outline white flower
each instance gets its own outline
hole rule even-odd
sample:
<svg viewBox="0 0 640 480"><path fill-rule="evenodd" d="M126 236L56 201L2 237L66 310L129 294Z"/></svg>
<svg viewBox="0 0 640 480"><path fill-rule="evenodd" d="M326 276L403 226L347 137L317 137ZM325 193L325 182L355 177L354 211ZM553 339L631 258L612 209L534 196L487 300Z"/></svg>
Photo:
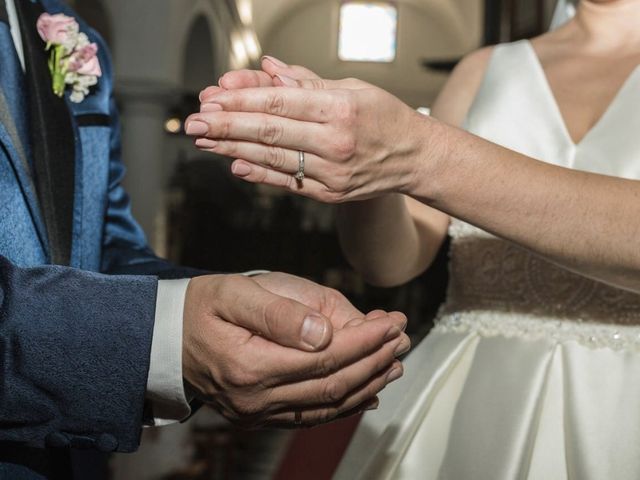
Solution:
<svg viewBox="0 0 640 480"><path fill-rule="evenodd" d="M65 50L65 53L68 54L72 53L75 49L78 43L80 35L79 31L79 27L77 23L72 23L67 26L67 32L68 34L62 44Z"/></svg>

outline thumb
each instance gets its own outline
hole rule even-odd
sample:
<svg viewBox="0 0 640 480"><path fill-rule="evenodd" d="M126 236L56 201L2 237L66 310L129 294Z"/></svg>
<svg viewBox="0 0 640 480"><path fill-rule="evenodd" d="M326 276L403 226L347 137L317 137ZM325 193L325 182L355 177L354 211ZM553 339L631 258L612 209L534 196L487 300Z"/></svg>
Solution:
<svg viewBox="0 0 640 480"><path fill-rule="evenodd" d="M229 300L220 303L226 306L221 309L222 317L228 321L253 332L280 345L306 351L317 351L322 350L328 346L333 336L333 330L331 322L319 312L297 301L271 293L249 277L235 278L225 288Z"/></svg>

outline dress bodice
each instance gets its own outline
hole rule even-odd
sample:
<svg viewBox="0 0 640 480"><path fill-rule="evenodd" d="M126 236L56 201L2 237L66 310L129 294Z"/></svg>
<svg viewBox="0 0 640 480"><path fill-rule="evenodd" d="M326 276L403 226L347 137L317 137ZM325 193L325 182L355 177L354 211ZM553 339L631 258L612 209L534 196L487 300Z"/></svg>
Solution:
<svg viewBox="0 0 640 480"><path fill-rule="evenodd" d="M521 336L554 336L560 340L570 339L593 345L604 345L625 348L632 344L640 349L640 295L621 290L568 271L530 253L519 246L493 236L473 226L454 219L451 224L450 279L447 301L443 308L439 328L484 330L485 334L505 334ZM572 141L541 65L529 41L496 46L483 81L465 122L466 130L493 142L531 157L569 168L631 179L640 179L640 119L636 105L640 105L640 68L635 69L601 118L578 144Z"/></svg>

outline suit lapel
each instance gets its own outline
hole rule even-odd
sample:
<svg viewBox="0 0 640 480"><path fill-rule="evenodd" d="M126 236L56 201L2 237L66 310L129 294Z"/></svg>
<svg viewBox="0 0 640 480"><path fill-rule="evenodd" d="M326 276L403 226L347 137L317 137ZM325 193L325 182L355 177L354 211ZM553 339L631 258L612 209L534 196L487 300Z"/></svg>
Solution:
<svg viewBox="0 0 640 480"><path fill-rule="evenodd" d="M39 36L35 27L39 16L45 11L39 2L24 0L18 0L16 3L22 34L27 72L26 79L29 102L31 144L35 173L35 181L49 239L51 261L56 264L69 265L71 256L74 204L75 176L75 159L76 155L74 134L69 111L65 99L57 97L52 90L52 82L47 63L48 57L44 43Z"/></svg>
<svg viewBox="0 0 640 480"><path fill-rule="evenodd" d="M48 251L47 236L46 230L41 215L36 191L31 174L27 156L17 132L16 126L10 112L9 107L4 92L0 88L0 146L3 146L6 154L13 167L16 176L19 182L23 195L26 199L31 216L37 231L40 242L44 251Z"/></svg>
<svg viewBox="0 0 640 480"><path fill-rule="evenodd" d="M0 147L4 147L4 153L11 163L22 192L28 204L28 208L36 228L43 250L47 251L47 236L40 214L36 192L29 163L27 116L24 77L17 55L13 46L13 40L8 26L9 22L4 0L0 0L0 42L2 49L0 53Z"/></svg>

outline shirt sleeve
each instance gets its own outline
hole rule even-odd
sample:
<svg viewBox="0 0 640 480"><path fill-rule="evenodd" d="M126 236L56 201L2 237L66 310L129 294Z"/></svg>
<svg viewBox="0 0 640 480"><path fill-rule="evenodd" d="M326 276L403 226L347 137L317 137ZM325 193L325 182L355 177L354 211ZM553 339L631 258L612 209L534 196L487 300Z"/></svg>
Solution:
<svg viewBox="0 0 640 480"><path fill-rule="evenodd" d="M158 282L158 289L156 305L155 323L152 342L146 399L150 402L153 416L154 426L164 426L179 422L190 416L191 409L185 394L182 367L183 316L186 292L190 280L162 280Z"/></svg>
<svg viewBox="0 0 640 480"><path fill-rule="evenodd" d="M153 420L153 426L164 426L179 422L191 416L191 408L185 393L182 368L183 324L183 316L186 292L190 279L183 280L159 280L156 306L155 323L152 342L146 400L150 402ZM269 273L265 270L255 270L242 274L251 277Z"/></svg>

